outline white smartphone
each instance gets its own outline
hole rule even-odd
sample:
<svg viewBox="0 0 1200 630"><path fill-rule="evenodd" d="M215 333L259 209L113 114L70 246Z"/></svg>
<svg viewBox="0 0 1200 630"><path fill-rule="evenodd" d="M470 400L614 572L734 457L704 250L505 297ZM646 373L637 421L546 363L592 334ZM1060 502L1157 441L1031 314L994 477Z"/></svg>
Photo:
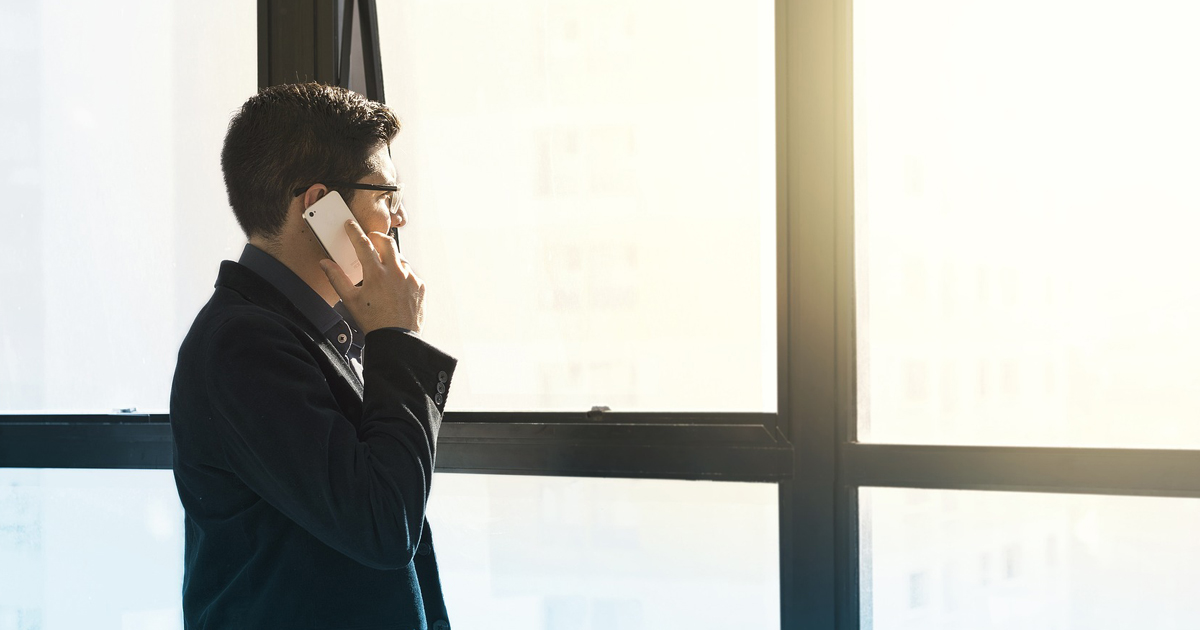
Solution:
<svg viewBox="0 0 1200 630"><path fill-rule="evenodd" d="M346 231L345 221L355 219L339 192L330 191L305 211L304 216L310 228L317 237L330 259L337 263L349 278L354 285L360 284L363 278L363 270L355 249Z"/></svg>

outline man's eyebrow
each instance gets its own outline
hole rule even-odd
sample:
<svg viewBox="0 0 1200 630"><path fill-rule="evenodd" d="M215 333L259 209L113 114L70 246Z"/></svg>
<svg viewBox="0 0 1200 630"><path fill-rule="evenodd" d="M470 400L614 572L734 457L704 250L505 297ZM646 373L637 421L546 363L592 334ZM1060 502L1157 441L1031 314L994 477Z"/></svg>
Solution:
<svg viewBox="0 0 1200 630"><path fill-rule="evenodd" d="M390 179L385 176L384 181L380 184L383 185L387 185L394 186L398 184L394 181L395 180Z"/></svg>

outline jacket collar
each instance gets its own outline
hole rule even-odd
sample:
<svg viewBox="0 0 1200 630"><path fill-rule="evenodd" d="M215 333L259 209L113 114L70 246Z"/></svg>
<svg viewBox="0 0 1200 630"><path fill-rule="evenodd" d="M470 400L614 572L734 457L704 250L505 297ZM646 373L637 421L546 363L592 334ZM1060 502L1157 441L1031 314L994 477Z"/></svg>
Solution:
<svg viewBox="0 0 1200 630"><path fill-rule="evenodd" d="M340 312L333 307L292 270L270 254L247 242L237 263L267 281L280 292L310 320L322 334L327 335L332 328L344 319Z"/></svg>
<svg viewBox="0 0 1200 630"><path fill-rule="evenodd" d="M363 393L363 385L355 371L349 366L342 355L306 315L283 294L269 282L245 266L230 260L222 260L214 287L229 289L239 294L249 302L283 316L308 333L313 340L317 342L327 358L337 371L354 389L361 400Z"/></svg>

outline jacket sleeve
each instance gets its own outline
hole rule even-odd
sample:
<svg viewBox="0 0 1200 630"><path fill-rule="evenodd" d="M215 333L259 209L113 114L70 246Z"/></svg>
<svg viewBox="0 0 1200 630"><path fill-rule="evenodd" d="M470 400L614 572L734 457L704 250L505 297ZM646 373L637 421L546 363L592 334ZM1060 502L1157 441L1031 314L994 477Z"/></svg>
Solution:
<svg viewBox="0 0 1200 630"><path fill-rule="evenodd" d="M445 393L457 361L410 334L394 330L374 330L366 336L363 353L364 405L359 431L342 413L316 361L286 326L262 314L241 313L216 327L209 340L204 367L214 424L229 467L251 490L324 543L368 567L393 570L410 564L420 537L434 466L437 435L440 426Z"/></svg>

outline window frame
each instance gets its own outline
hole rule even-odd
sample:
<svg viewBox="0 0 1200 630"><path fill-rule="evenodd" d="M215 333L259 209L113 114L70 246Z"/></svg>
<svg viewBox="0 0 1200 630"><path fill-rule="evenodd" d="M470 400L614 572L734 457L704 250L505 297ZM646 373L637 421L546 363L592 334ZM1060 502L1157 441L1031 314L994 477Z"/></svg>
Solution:
<svg viewBox="0 0 1200 630"><path fill-rule="evenodd" d="M1071 447L920 445L859 442L857 434L855 263L854 242L852 100L852 0L776 0L780 289L780 429L795 445L795 477L780 484L781 552L781 626L786 629L858 630L860 619L858 488L874 487L1200 498L1200 450Z"/></svg>
<svg viewBox="0 0 1200 630"><path fill-rule="evenodd" d="M1200 497L1200 450L903 445L857 442L852 121L851 0L775 0L776 46L778 413L446 412L439 441L439 472L753 481L779 484L781 629L856 630L860 625L858 528L858 488L877 487ZM306 78L348 86L352 73L362 72L367 96L384 100L375 0L259 0L259 85ZM166 414L0 414L0 467L171 469L174 446ZM351 21L358 4L364 66L351 68Z"/></svg>

